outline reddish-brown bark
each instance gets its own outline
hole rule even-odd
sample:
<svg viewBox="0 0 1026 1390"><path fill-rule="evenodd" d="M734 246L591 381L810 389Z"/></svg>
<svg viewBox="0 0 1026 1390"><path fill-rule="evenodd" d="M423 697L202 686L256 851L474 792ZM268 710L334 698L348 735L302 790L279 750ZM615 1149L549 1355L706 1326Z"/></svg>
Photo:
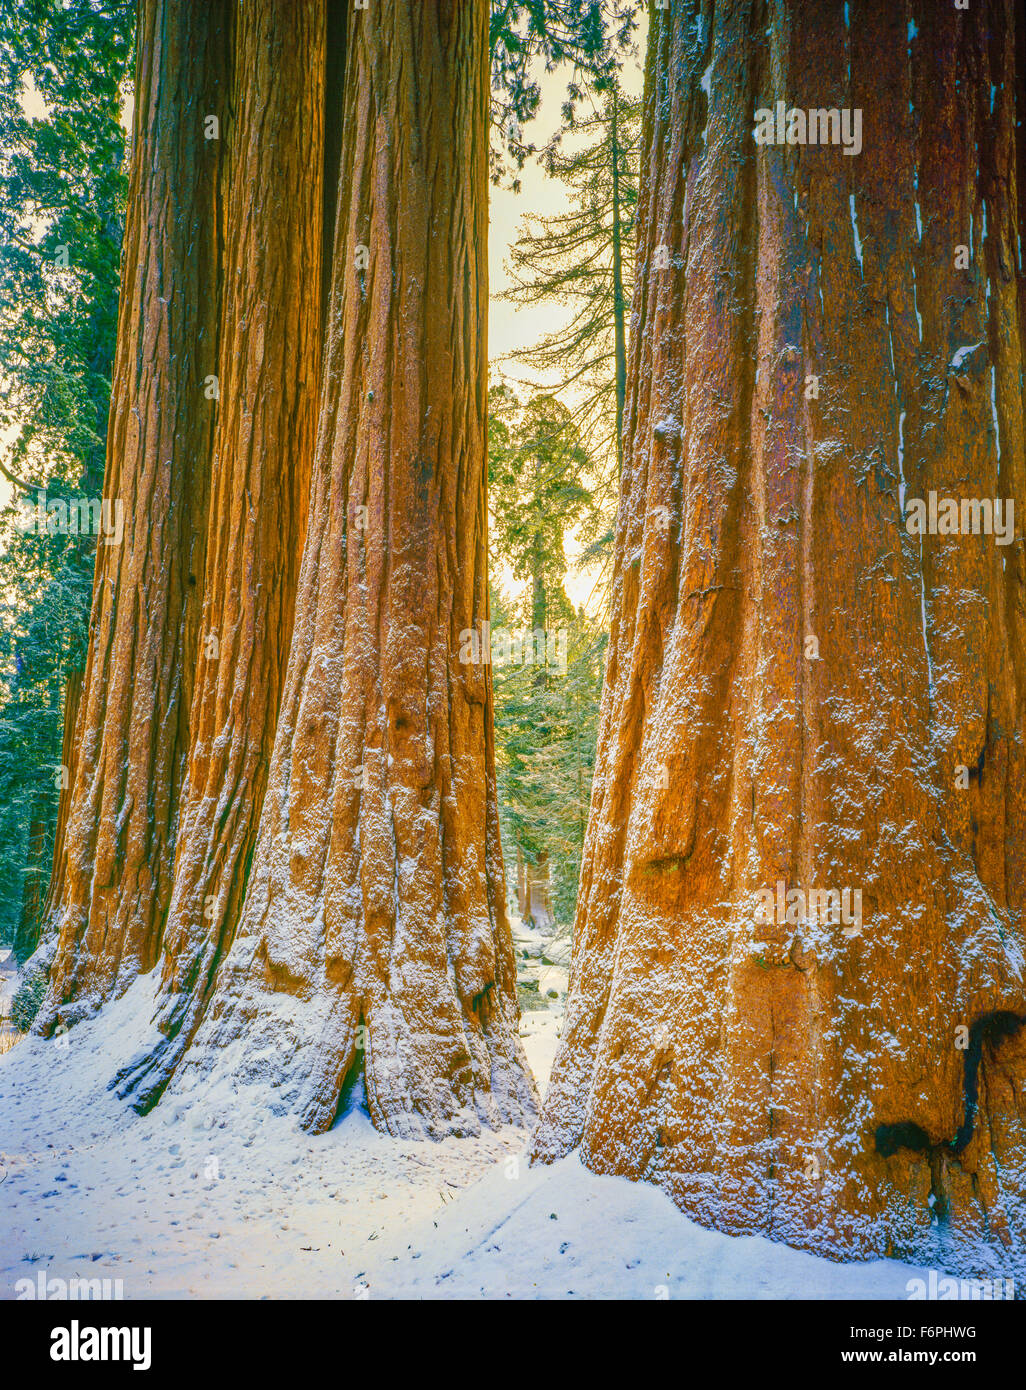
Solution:
<svg viewBox="0 0 1026 1390"><path fill-rule="evenodd" d="M446 1L380 0L371 11L350 11L347 36L343 139L332 296L317 449L294 632L268 786L241 925L178 1088L207 1083L211 1065L269 1084L312 1131L332 1124L347 1075L363 1074L373 1122L394 1134L464 1133L533 1115L535 1095L519 1042L515 965L505 907L496 800L488 668L459 664L460 632L487 618L485 474L488 9Z"/></svg>
<svg viewBox="0 0 1026 1390"><path fill-rule="evenodd" d="M898 1254L967 1271L1022 1272L1026 1240L1026 987L1023 976L1026 831L1023 368L1022 157L1016 166L1016 125L1026 114L1013 0L982 0L968 11L867 1L846 7L814 0L797 11L718 2L654 13L646 86L639 235L612 627L566 1022L534 1152L550 1160L579 1145L590 1168L657 1182L699 1220L732 1232L761 1232L834 1255ZM909 535L901 503L934 489L946 497L1015 499L1016 542L1004 548L982 535ZM753 112L780 100L798 108L863 108L863 149L755 145ZM776 885L862 890L862 933L820 923L757 924L756 893ZM971 244L971 268L956 270L956 246Z"/></svg>
<svg viewBox="0 0 1026 1390"><path fill-rule="evenodd" d="M266 0L258 5L239 5L235 14L227 166L226 237L215 430L201 636L192 705L188 767L163 949L161 998L156 1019L166 1041L120 1078L121 1090L143 1111L157 1099L202 1017L222 955L232 940L241 905L263 799L291 633L314 446L320 363L324 123L325 5Z"/></svg>
<svg viewBox="0 0 1026 1390"><path fill-rule="evenodd" d="M220 141L204 139L204 116L222 112L227 73L229 5L221 0L199 7L162 0L140 0L132 168L122 268L122 290L109 426L105 494L124 506L123 544L98 544L88 658L83 683L76 770L63 849L66 861L54 912L60 936L39 1028L80 1017L156 962L170 892L175 830L188 751L189 716L201 613L207 502L214 411L204 408L204 378L216 371L220 257Z"/></svg>

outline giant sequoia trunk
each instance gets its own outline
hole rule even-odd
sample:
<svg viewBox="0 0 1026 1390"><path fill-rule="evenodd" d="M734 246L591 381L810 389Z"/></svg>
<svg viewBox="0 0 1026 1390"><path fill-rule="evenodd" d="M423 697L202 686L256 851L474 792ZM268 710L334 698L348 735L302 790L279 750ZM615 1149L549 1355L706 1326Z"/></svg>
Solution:
<svg viewBox="0 0 1026 1390"><path fill-rule="evenodd" d="M132 164L122 270L122 288L109 427L105 495L123 506L123 544L98 543L88 657L80 703L76 768L64 840L58 848L66 863L54 906L60 941L38 1026L45 1032L59 1020L74 1021L156 962L170 890L176 825L187 756L192 686L198 647L214 407L204 396L204 379L217 372L220 141L205 138L205 116L223 111L228 47L226 0L197 6L168 0L140 0Z"/></svg>
<svg viewBox="0 0 1026 1390"><path fill-rule="evenodd" d="M325 51L325 7L270 0L258 6L239 5L233 36L233 91L218 403L206 554L202 630L193 698L188 769L163 951L161 1003L157 1022L167 1041L121 1078L123 1094L134 1090L136 1108L145 1109L157 1098L202 1016L221 957L237 925L265 787L289 645L306 513L320 371L322 178Z"/></svg>
<svg viewBox="0 0 1026 1390"><path fill-rule="evenodd" d="M877 0L846 6L815 0L796 8L683 1L654 16L646 85L639 237L612 627L566 1022L535 1152L550 1160L579 1144L590 1168L656 1182L698 1220L732 1232L761 1232L824 1252L944 1260L951 1268L1026 1273L1026 989L1023 978L1026 837L1024 553L1021 528L1007 547L988 534L909 534L904 519L914 498L1013 499L1018 528L1026 505L1023 420L1023 165L1015 125L1023 120L1023 38L1012 0L910 7ZM845 156L842 146L756 145L754 112L780 101L797 108L863 108L862 154ZM862 928L801 907L810 889L862 890ZM762 926L763 895L779 884L791 918Z"/></svg>
<svg viewBox="0 0 1026 1390"><path fill-rule="evenodd" d="M312 1131L332 1124L347 1075L362 1074L374 1123L394 1134L460 1134L532 1115L535 1096L519 1043L514 960L505 907L493 760L488 666L460 664L461 633L487 619L485 474L487 7L450 0L377 0L372 11L350 10L346 47L343 140L326 365L307 531L292 643L266 797L240 926L179 1087L197 1084L217 1062L242 1077L269 1080Z"/></svg>

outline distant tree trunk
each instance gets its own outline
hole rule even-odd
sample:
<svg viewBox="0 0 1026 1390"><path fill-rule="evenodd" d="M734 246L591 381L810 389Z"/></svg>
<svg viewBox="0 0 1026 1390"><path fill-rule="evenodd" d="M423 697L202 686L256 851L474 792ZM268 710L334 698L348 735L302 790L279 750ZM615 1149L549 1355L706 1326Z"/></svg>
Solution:
<svg viewBox="0 0 1026 1390"><path fill-rule="evenodd" d="M540 850L534 863L529 863L526 867L528 911L529 920L535 927L546 927L551 925L552 919L550 900L550 860L547 852Z"/></svg>
<svg viewBox="0 0 1026 1390"><path fill-rule="evenodd" d="M506 913L496 797L489 666L459 661L465 634L487 619L485 468L488 17L485 5L379 0L371 11L350 10L346 49L344 141L328 345L309 517L290 658L264 808L239 932L221 970L212 1005L174 1090L199 1084L214 1065L272 1086L275 1105L298 1110L303 1126L317 1132L332 1125L347 1077L363 1074L371 1119L393 1135L468 1133L534 1115L534 1090L519 1041L515 961Z"/></svg>
<svg viewBox="0 0 1026 1390"><path fill-rule="evenodd" d="M66 837L68 815L72 799L79 741L77 726L82 686L82 671L73 668L68 673L65 692L64 727L61 760L61 778L50 875L45 899L41 912L41 922L51 922L67 868Z"/></svg>
<svg viewBox="0 0 1026 1390"><path fill-rule="evenodd" d="M1026 1273L1026 992L1022 967L1026 894L1026 571L1021 528L1007 547L984 534L908 534L910 499L1013 499L1019 528L1024 514L1022 215L1026 178L1015 132L1025 118L1022 21L1010 0L925 8L913 34L903 7L875 0L850 7L812 0L800 12L716 3L697 32L693 4L654 13L646 85L639 237L611 635L566 1020L535 1152L551 1160L578 1145L589 1168L657 1182L696 1219L734 1233L758 1232L833 1255L892 1255L971 1272ZM753 112L781 101L803 108L854 107L864 92L862 151L754 143ZM863 924L837 925L801 908L811 889L861 890ZM755 912L779 883L793 894L791 920L762 926ZM699 80L711 60L711 111Z"/></svg>
<svg viewBox="0 0 1026 1390"><path fill-rule="evenodd" d="M522 921L526 921L529 915L529 900L527 878L527 862L524 857L521 847L517 845L517 911Z"/></svg>
<svg viewBox="0 0 1026 1390"><path fill-rule="evenodd" d="M548 852L540 849L525 867L526 920L534 927L546 927L552 922L549 908L549 882L550 864ZM546 632L549 605L546 584L544 538L540 519L530 552L531 587L531 649L537 657L536 634ZM532 687L540 698L548 682L544 654L532 677ZM540 480L536 482L533 506L537 514L546 505ZM540 476L542 468L541 459L535 459L536 478Z"/></svg>
<svg viewBox="0 0 1026 1390"><path fill-rule="evenodd" d="M24 960L33 952L39 939L44 892L45 858L48 836L47 802L38 803L29 822L25 877L23 881L22 907L13 945L15 954L19 960Z"/></svg>
<svg viewBox="0 0 1026 1390"><path fill-rule="evenodd" d="M233 44L232 126L229 133L227 223L217 412L201 638L192 707L189 762L163 955L161 1001L156 1020L166 1041L119 1076L121 1094L134 1093L135 1108L145 1111L156 1101L197 1027L238 921L263 800L291 634L314 445L320 366L322 261L325 50L325 5L266 0L237 8Z"/></svg>
<svg viewBox="0 0 1026 1390"><path fill-rule="evenodd" d="M43 1032L80 1017L156 962L170 893L175 831L189 744L189 720L200 623L214 402L204 398L204 379L216 373L221 243L219 139L204 138L207 114L225 118L229 3L221 0L198 6L164 0L139 0L132 171L122 267L122 288L108 440L105 495L123 507L123 544L98 545L88 659L82 688L81 740L64 845L66 862L55 910L61 936L38 1026Z"/></svg>

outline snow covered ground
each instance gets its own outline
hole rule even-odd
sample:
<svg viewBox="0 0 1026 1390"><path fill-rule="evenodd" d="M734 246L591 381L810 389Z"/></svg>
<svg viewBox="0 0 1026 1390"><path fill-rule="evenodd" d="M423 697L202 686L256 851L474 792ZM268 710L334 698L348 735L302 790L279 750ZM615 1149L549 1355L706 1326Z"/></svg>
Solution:
<svg viewBox="0 0 1026 1390"><path fill-rule="evenodd" d="M96 1019L51 1042L29 1037L0 1059L0 1298L23 1297L40 1279L120 1279L123 1297L618 1298L903 1298L913 1267L889 1261L843 1266L758 1238L730 1238L694 1225L653 1187L589 1173L573 1155L553 1167L527 1167L520 1130L436 1143L404 1143L378 1135L361 1109L353 1109L327 1134L313 1138L268 1112L263 1093L211 1094L186 1107L168 1098L147 1117L138 1117L105 1088L114 1071L148 1038L154 979L151 975ZM542 1087L551 1068L566 982L565 951L518 928L525 1047Z"/></svg>

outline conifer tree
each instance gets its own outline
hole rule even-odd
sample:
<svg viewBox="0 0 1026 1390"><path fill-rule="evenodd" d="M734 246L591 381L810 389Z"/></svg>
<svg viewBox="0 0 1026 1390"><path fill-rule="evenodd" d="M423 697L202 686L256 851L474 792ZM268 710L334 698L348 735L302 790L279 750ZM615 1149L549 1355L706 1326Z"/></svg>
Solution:
<svg viewBox="0 0 1026 1390"><path fill-rule="evenodd" d="M552 395L540 392L523 405L506 385L490 390L489 453L490 504L494 518L493 547L525 590L518 603L504 599L501 620L492 624L500 801L508 848L515 850L520 914L539 924L572 918L590 777L600 671L597 654L602 645L601 629L581 611L576 613L565 591L567 534L595 505L588 483L593 471L571 413ZM510 629L519 636L514 644L497 640Z"/></svg>
<svg viewBox="0 0 1026 1390"><path fill-rule="evenodd" d="M566 185L571 204L568 211L552 215L526 214L520 236L510 249L511 286L501 296L518 307L540 303L572 311L568 322L542 336L536 343L510 354L548 383L571 412L581 440L594 460L609 460L601 490L609 513L613 508L622 459L621 442L626 373L627 317L633 285L640 101L626 97L615 75L601 91L589 90L591 111L576 115L547 147L542 158L548 174Z"/></svg>

